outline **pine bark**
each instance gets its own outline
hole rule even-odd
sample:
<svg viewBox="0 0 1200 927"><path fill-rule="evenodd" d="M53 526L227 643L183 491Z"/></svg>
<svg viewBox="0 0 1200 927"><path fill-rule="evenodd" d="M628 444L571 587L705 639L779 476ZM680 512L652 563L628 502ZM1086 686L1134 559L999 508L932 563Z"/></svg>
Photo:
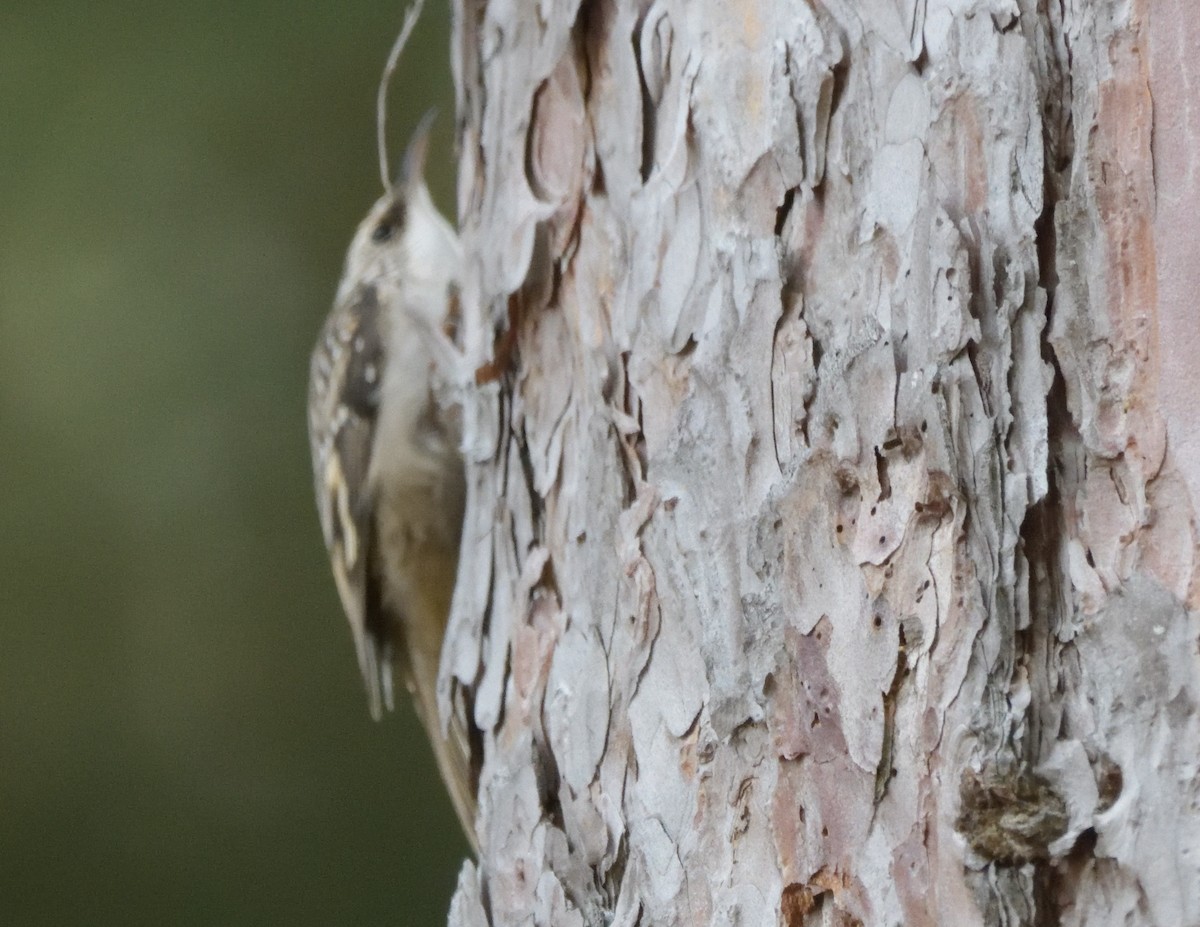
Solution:
<svg viewBox="0 0 1200 927"><path fill-rule="evenodd" d="M480 735L479 860L464 865L450 915L452 925L743 925L1200 924L1200 660L1193 502L1200 489L1196 312L1200 31L1178 0L708 0L540 2L457 0L453 48L460 136L459 213L467 264L460 338L479 382L462 397L470 489L461 570L442 666L442 710L464 712Z"/></svg>

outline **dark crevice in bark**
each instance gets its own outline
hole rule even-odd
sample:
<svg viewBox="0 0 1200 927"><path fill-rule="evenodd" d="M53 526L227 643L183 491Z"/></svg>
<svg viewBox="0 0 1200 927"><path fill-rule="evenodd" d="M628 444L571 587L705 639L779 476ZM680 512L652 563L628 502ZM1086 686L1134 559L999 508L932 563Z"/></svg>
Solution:
<svg viewBox="0 0 1200 927"><path fill-rule="evenodd" d="M829 114L828 121L830 125L840 108L848 81L850 62L848 56L844 55L831 66L832 82L829 99ZM841 40L843 48L847 47L848 42L843 34Z"/></svg>
<svg viewBox="0 0 1200 927"><path fill-rule="evenodd" d="M1061 592L1067 587L1066 540L1068 529L1063 516L1060 484L1062 455L1067 444L1073 441L1074 425L1067 410L1066 390L1061 373L1055 366L1055 378L1047 400L1050 454L1049 490L1044 500L1029 511L1021 530L1022 549L1028 565L1030 626L1019 635L1032 694L1027 719L1029 738L1026 745L1027 761L1035 764L1048 755L1057 741L1068 734L1060 705L1065 694L1062 673L1063 652L1057 635L1069 617L1070 604ZM1035 872L1036 925L1059 925L1065 911L1074 905L1078 882L1094 844L1085 830L1064 859L1039 862Z"/></svg>
<svg viewBox="0 0 1200 927"><path fill-rule="evenodd" d="M1034 225L1038 265L1038 285L1046 296L1040 360L1054 371L1046 401L1048 451L1046 496L1028 510L1020 531L1020 553L1024 556L1029 574L1029 626L1018 634L1019 659L1027 671L1031 696L1026 721L1025 762L1033 766L1045 759L1064 733L1061 703L1064 694L1058 633L1069 618L1070 604L1063 592L1069 587L1066 538L1069 534L1063 511L1062 481L1065 458L1078 436L1068 406L1064 378L1047 336L1055 309L1058 284L1056 214L1067 189L1074 152L1069 48L1063 26L1062 0L1041 0L1032 28L1039 30L1048 46L1041 58L1043 164L1043 211ZM1095 845L1095 831L1084 830L1064 859L1038 860L1034 874L1034 924L1051 926L1060 923L1065 912L1074 905L1080 876Z"/></svg>
<svg viewBox="0 0 1200 927"><path fill-rule="evenodd" d="M819 395L820 373L825 352L825 348L823 342L810 332L812 359L812 385L803 398L803 421L801 430L804 446L811 448L813 444L812 428L813 424L813 408Z"/></svg>
<svg viewBox="0 0 1200 927"><path fill-rule="evenodd" d="M482 876L479 880L479 889L480 907L488 925L492 925L496 924L493 908L488 878Z"/></svg>
<svg viewBox="0 0 1200 927"><path fill-rule="evenodd" d="M640 174L643 184L649 180L654 164L656 125L656 105L651 93L645 72L640 50L642 30L645 24L645 11L639 17L630 39L637 68L641 95L641 155Z"/></svg>
<svg viewBox="0 0 1200 927"><path fill-rule="evenodd" d="M603 13L601 0L584 0L579 5L571 31L572 40L575 51L575 60L579 70L581 89L585 110L590 107L594 69L593 60L593 51L603 47L608 35L607 28L603 28Z"/></svg>
<svg viewBox="0 0 1200 927"><path fill-rule="evenodd" d="M459 704L452 709L463 721L468 747L468 772L470 792L477 807L484 752L484 739L483 732L475 723L475 696L474 687L457 686ZM480 676L477 672L476 685Z"/></svg>
<svg viewBox="0 0 1200 927"><path fill-rule="evenodd" d="M780 452L779 439L779 422L778 399L776 395L776 373L775 366L778 354L777 346L780 333L788 317L785 287L781 297L781 313L776 322L772 340L771 369L768 381L770 385L769 397L771 406L771 420L772 424L771 433L773 450L777 466L783 471L786 462Z"/></svg>
<svg viewBox="0 0 1200 927"><path fill-rule="evenodd" d="M912 62L912 66L915 72L919 76L924 76L929 62L928 50L922 45L921 50L917 56Z"/></svg>
<svg viewBox="0 0 1200 927"><path fill-rule="evenodd" d="M544 536L544 502L536 491L533 466L523 422L514 423L510 412L507 433L500 446L510 449L505 456L505 479L503 485L507 487L512 477L511 462L515 453L530 503L530 520L535 544ZM529 551L522 548L515 521L509 518L507 540L517 562L522 562ZM503 685L506 689L512 673L512 651L511 646L506 650L502 675ZM500 699L497 717L493 730L498 731L504 727L508 704L506 699ZM484 627L480 640L487 640L488 627ZM502 396L507 390L501 390Z"/></svg>
<svg viewBox="0 0 1200 927"><path fill-rule="evenodd" d="M545 714L545 699L543 696L541 706L540 731L535 732L534 745L537 756L535 768L539 798L543 819L565 833L565 825L560 792L563 786L560 770L553 750L544 733L547 729Z"/></svg>
<svg viewBox="0 0 1200 927"><path fill-rule="evenodd" d="M614 425L612 429L619 450L618 459L620 464L618 468L623 490L623 509L628 509L637 499L639 484L646 480L648 465L645 453L641 404L630 378L628 369L629 353L624 351L620 356L620 377L622 404L622 411L639 425L637 435L626 435Z"/></svg>
<svg viewBox="0 0 1200 927"><path fill-rule="evenodd" d="M788 218L792 210L795 198L796 188L792 187L785 192L783 200L776 211L776 219L774 229L774 234L776 238L781 238Z"/></svg>
<svg viewBox="0 0 1200 927"><path fill-rule="evenodd" d="M877 479L880 489L876 502L881 503L891 498L892 490L888 469L888 465L886 453L880 453L880 447L875 447L874 452Z"/></svg>
<svg viewBox="0 0 1200 927"><path fill-rule="evenodd" d="M600 880L600 886L603 892L605 903L610 912L616 907L625 878L629 857L629 839L627 833L622 833L618 839L611 864Z"/></svg>
<svg viewBox="0 0 1200 927"><path fill-rule="evenodd" d="M594 104L595 77L607 63L607 51L613 15L613 4L608 0L585 0L580 5L572 31L582 79L583 108L587 116L587 133L590 137L593 162L591 181L591 194L600 197L607 196L607 184L600 147L596 142L596 126L594 120Z"/></svg>
<svg viewBox="0 0 1200 927"><path fill-rule="evenodd" d="M495 600L496 549L501 540L501 535L498 530L493 536L491 560L489 567L490 573L487 598L481 619L479 635L481 640L486 640L490 634L492 618L497 606ZM497 430L499 435L497 447L506 450L510 444L512 399L511 390L507 387L499 390L497 406L498 418ZM504 495L503 487L507 486L509 475L510 453L500 452L498 461L500 496ZM482 675L484 668L482 660L476 672L477 681Z"/></svg>
<svg viewBox="0 0 1200 927"><path fill-rule="evenodd" d="M514 429L512 436L512 445L516 448L524 482L530 501L532 528L535 534L535 541L540 539L544 534L544 502L537 491L533 463L523 425L519 431ZM514 549L522 560L527 552L519 549L514 535Z"/></svg>
<svg viewBox="0 0 1200 927"><path fill-rule="evenodd" d="M897 771L893 768L896 712L903 684L909 673L905 630L902 624L898 630L898 639L896 668L889 689L883 696L884 724L883 740L880 757L875 773L874 802L877 807L886 795L888 785ZM881 622L877 616L876 623Z"/></svg>

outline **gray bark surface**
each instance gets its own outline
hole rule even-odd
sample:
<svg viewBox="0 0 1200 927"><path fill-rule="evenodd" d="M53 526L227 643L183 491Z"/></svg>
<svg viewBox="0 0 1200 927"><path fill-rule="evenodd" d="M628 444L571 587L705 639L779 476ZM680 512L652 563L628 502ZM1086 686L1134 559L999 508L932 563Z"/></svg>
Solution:
<svg viewBox="0 0 1200 927"><path fill-rule="evenodd" d="M454 51L461 142L459 202L466 261L461 339L481 382L463 393L470 490L460 577L442 665L442 710L467 712L483 741L478 863L465 863L450 916L452 925L743 925L1200 924L1200 695L1192 460L1170 449L1194 438L1195 374L1177 355L1195 336L1194 294L1170 285L1198 256L1181 231L1197 204L1192 103L1198 40L1185 5L1105 0L676 0L569 3L457 0ZM1160 118L1153 107L1160 89L1177 104ZM1177 179L1164 208L1155 175Z"/></svg>

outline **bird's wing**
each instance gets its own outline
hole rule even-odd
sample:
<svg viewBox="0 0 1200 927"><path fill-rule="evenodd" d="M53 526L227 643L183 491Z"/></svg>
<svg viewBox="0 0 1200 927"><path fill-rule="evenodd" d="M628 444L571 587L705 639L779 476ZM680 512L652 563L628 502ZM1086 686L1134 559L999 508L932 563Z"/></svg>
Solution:
<svg viewBox="0 0 1200 927"><path fill-rule="evenodd" d="M339 595L353 633L360 668L366 685L372 717L379 718L383 707L392 708L391 630L380 604L377 581L370 566L374 533L369 468L379 402L379 385L385 361L378 299L373 287L363 287L354 292L330 314L314 351L310 373L309 420L317 503L322 527Z"/></svg>

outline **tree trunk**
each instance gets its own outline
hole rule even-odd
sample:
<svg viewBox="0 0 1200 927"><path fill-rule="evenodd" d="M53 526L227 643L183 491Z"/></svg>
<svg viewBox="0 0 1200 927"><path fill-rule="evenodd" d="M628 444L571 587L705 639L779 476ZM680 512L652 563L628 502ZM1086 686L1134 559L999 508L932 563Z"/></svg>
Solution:
<svg viewBox="0 0 1200 927"><path fill-rule="evenodd" d="M1200 489L1197 345L1200 34L1185 1L1027 0L598 0L570 3L457 0L454 50L461 142L459 201L466 259L461 340L480 382L463 403L470 494L458 590L442 664L442 710L466 711L482 737L478 863L464 866L450 916L453 925L743 925L1200 924L1200 666L1192 499Z"/></svg>

